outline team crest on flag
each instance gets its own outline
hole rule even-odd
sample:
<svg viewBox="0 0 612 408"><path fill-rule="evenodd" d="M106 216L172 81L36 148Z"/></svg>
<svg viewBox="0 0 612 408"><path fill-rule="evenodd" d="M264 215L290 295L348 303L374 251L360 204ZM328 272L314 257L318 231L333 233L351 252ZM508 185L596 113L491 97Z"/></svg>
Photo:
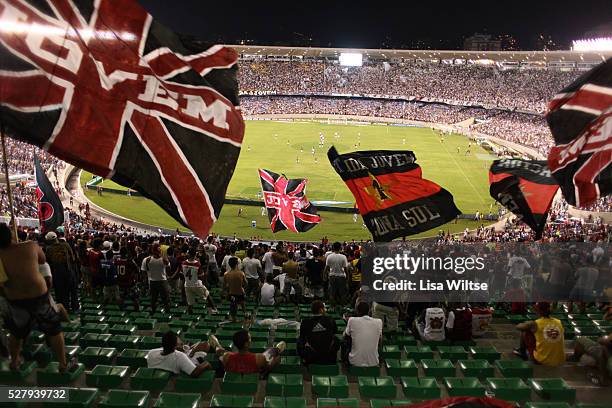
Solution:
<svg viewBox="0 0 612 408"><path fill-rule="evenodd" d="M422 178L422 171L412 151L393 151L383 150L354 152L340 155L333 146L328 152L328 157L333 167L350 189L356 200L356 205L375 241L390 241L395 238L411 235L426 231L453 220L460 212L454 204L453 197L449 192L433 182Z"/></svg>
<svg viewBox="0 0 612 408"><path fill-rule="evenodd" d="M38 215L41 232L52 231L64 223L64 210L60 198L50 182L41 166L37 156L34 156L35 171L36 191Z"/></svg>
<svg viewBox="0 0 612 408"><path fill-rule="evenodd" d="M558 94L550 101L547 120L556 144L550 151L548 157L548 165L559 185L567 202L572 205L580 207L588 206L599 198L612 193L612 59L608 59L581 77Z"/></svg>
<svg viewBox="0 0 612 408"><path fill-rule="evenodd" d="M552 202L559 188L548 167L546 161L512 159L494 160L489 172L490 194L493 198L517 216L531 228L536 233L536 239L540 239L543 231Z"/></svg>
<svg viewBox="0 0 612 408"><path fill-rule="evenodd" d="M307 179L287 179L284 175L280 175L269 170L259 169L259 173L264 197L265 205L267 209L272 231L274 233L284 230L290 230L294 232L306 232L318 224L322 220L317 214L316 207L309 202L305 194Z"/></svg>
<svg viewBox="0 0 612 408"><path fill-rule="evenodd" d="M238 90L236 76L238 55L231 49L217 45L207 45L179 35L158 24L135 0L0 0L0 116L10 136L41 147L63 160L135 190L152 199L178 221L204 237L220 213L226 190L238 157L244 133L244 123L238 107Z"/></svg>

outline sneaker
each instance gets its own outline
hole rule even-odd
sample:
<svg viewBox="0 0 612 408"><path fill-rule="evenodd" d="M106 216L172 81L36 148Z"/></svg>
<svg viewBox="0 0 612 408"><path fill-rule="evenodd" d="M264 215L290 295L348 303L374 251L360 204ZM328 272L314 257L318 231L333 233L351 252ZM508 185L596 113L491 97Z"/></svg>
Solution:
<svg viewBox="0 0 612 408"><path fill-rule="evenodd" d="M525 353L520 350L521 349L515 348L517 349L513 349L512 354L517 356L524 360L526 360L528 359Z"/></svg>
<svg viewBox="0 0 612 408"><path fill-rule="evenodd" d="M210 335L208 339L208 342L211 348L214 350L221 347L221 345L219 341L216 336L212 335Z"/></svg>
<svg viewBox="0 0 612 408"><path fill-rule="evenodd" d="M281 354L285 351L286 347L286 343L285 341L281 341L275 345L275 348L278 349L279 353Z"/></svg>

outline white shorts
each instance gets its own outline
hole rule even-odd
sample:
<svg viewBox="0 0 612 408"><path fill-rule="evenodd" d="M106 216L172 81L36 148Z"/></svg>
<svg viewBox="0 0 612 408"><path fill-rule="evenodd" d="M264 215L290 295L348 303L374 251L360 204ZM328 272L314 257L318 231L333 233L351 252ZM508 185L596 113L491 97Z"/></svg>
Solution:
<svg viewBox="0 0 612 408"><path fill-rule="evenodd" d="M205 300L209 297L209 293L208 289L204 286L186 286L185 291L187 303L189 306L193 305L198 297L199 297Z"/></svg>

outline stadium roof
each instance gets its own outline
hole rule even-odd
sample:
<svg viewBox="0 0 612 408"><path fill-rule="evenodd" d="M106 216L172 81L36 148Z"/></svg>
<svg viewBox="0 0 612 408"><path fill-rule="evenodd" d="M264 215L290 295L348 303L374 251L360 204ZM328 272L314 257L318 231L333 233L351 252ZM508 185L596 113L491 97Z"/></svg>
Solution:
<svg viewBox="0 0 612 408"><path fill-rule="evenodd" d="M475 51L453 50L401 50L379 49L359 49L292 47L271 46L230 45L241 54L271 56L284 56L324 58L337 58L341 52L349 52L362 53L365 57L380 60L400 58L407 59L443 59L492 60L498 62L521 62L534 61L549 62L562 61L581 63L598 63L612 57L612 51L606 52L551 51Z"/></svg>

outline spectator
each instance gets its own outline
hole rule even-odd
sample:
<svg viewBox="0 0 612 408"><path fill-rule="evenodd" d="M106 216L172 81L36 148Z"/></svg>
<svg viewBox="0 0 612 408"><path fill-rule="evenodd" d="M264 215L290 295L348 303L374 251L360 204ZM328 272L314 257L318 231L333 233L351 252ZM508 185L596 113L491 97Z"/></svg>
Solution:
<svg viewBox="0 0 612 408"><path fill-rule="evenodd" d="M337 360L337 353L340 345L336 336L337 328L334 319L325 315L326 309L322 301L314 301L311 305L312 317L303 319L300 326L300 335L297 346L298 352L304 364L336 364Z"/></svg>
<svg viewBox="0 0 612 408"><path fill-rule="evenodd" d="M271 274L266 275L264 284L262 285L260 293L261 293L261 297L260 304L270 306L275 305L275 292L276 288L273 283L274 281Z"/></svg>
<svg viewBox="0 0 612 408"><path fill-rule="evenodd" d="M64 305L71 311L78 311L79 307L76 278L74 271L76 259L70 246L64 241L59 241L56 233L52 231L45 235L46 246L45 247L45 253L48 264L49 264L55 285L55 296L58 302Z"/></svg>
<svg viewBox="0 0 612 408"><path fill-rule="evenodd" d="M245 289L247 285L245 273L238 269L240 265L237 257L230 257L227 263L230 270L224 274L223 278L224 286L230 301L230 315L233 323L237 321L236 317L237 313L238 305L240 305L246 320L247 317L245 299Z"/></svg>
<svg viewBox="0 0 612 408"><path fill-rule="evenodd" d="M260 282L261 284L260 278L262 274L262 269L260 260L254 257L254 248L249 248L244 259L242 263L244 272L247 280L247 291L246 295L255 299L259 297Z"/></svg>
<svg viewBox="0 0 612 408"><path fill-rule="evenodd" d="M170 307L169 287L166 276L166 271L169 265L167 258L162 258L160 248L158 244L152 246L152 254L144 259L141 266L141 270L147 273L150 288L151 298L151 309L154 314L156 311L158 300L160 296L167 313L169 311Z"/></svg>
<svg viewBox="0 0 612 408"><path fill-rule="evenodd" d="M347 288L347 281L346 270L348 266L348 261L346 255L340 253L342 246L340 242L335 242L332 246L333 252L327 256L325 269L329 278L329 297L332 304L338 304L342 305L346 302Z"/></svg>
<svg viewBox="0 0 612 408"><path fill-rule="evenodd" d="M351 347L347 347L348 357L348 361L350 365L360 367L371 367L379 365L379 356L378 351L379 343L382 338L383 324L382 320L373 318L368 315L370 310L369 306L366 302L362 302L357 305L357 310L358 316L349 318L347 324L344 335Z"/></svg>
<svg viewBox="0 0 612 408"><path fill-rule="evenodd" d="M215 337L211 336L210 342L202 342L191 348L184 346L180 338L173 331L169 331L163 334L161 341L163 347L150 350L146 355L147 367L159 369L176 374L183 373L193 378L199 377L203 372L212 368L209 362L203 360L205 354L220 346L214 342ZM199 354L200 361L194 354Z"/></svg>
<svg viewBox="0 0 612 408"><path fill-rule="evenodd" d="M251 343L251 338L250 333L246 330L239 330L232 336L232 342L239 352L223 352L221 359L226 372L232 372L246 374L265 372L269 371L280 362L280 356L284 351L286 346L285 342L279 342L272 348L267 349L264 353L253 353L249 351Z"/></svg>
<svg viewBox="0 0 612 408"><path fill-rule="evenodd" d="M550 303L546 302L538 302L535 307L537 312L540 317L534 321L527 321L517 325L517 329L521 331L521 341L518 349L514 349L513 353L526 360L531 359L538 364L549 366L560 366L565 362L564 343L564 330L563 326L559 320L551 317Z"/></svg>

